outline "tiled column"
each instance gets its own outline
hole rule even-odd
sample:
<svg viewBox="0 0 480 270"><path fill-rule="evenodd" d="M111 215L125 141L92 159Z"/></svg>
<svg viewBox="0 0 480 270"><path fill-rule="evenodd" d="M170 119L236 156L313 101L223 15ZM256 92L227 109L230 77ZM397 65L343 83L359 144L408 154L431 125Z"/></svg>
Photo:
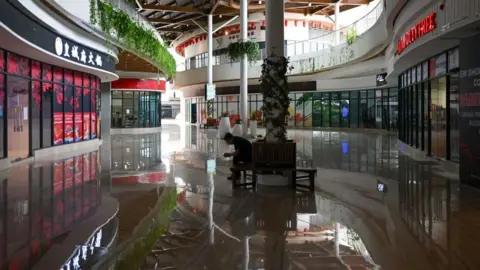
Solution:
<svg viewBox="0 0 480 270"><path fill-rule="evenodd" d="M244 136L248 134L248 66L247 55L243 55L241 58L240 91L240 118L243 122L242 123L242 128ZM245 43L248 39L248 20L247 22L248 14L248 6L249 0L241 0L240 7L240 40Z"/></svg>
<svg viewBox="0 0 480 270"><path fill-rule="evenodd" d="M266 1L266 28L267 26L266 35L266 48L267 58L274 54L278 57L284 56L284 1Z"/></svg>

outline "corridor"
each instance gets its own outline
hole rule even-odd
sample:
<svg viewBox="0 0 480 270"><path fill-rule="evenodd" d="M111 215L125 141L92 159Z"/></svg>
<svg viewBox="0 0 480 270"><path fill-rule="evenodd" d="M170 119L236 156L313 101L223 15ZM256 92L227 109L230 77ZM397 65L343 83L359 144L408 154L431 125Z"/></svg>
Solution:
<svg viewBox="0 0 480 270"><path fill-rule="evenodd" d="M402 154L394 136L326 131L289 131L289 137L297 142L298 162L311 162L318 170L315 193L293 192L287 188L258 187L256 191L232 190L228 179L230 160L221 156L229 147L217 138L215 130L203 130L196 127L166 124L161 133L142 135L115 135L110 142L104 142L99 151L33 164L17 166L3 173L0 188L0 269L106 269L116 265L116 269L133 269L137 266L146 269L417 269L480 269L480 259L472 253L477 250L479 237L475 234L480 205L478 192L460 185L458 180L451 178L435 163L414 161ZM138 244L157 230L151 224L163 225L167 232L152 240L154 248L144 251L145 261Z"/></svg>

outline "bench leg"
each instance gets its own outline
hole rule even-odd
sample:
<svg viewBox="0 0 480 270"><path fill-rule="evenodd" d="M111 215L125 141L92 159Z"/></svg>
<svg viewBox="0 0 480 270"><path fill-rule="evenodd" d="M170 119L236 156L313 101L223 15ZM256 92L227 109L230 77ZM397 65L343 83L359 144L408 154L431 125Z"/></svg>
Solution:
<svg viewBox="0 0 480 270"><path fill-rule="evenodd" d="M257 179L257 175L255 170L253 170L252 173L252 187L255 191L256 187Z"/></svg>
<svg viewBox="0 0 480 270"><path fill-rule="evenodd" d="M296 171L292 171L292 188L294 191L297 187L296 188L297 182L296 184L297 180L297 175Z"/></svg>
<svg viewBox="0 0 480 270"><path fill-rule="evenodd" d="M309 178L310 184L310 191L314 191L315 187L314 189L315 178L315 174L313 173L309 175L311 176Z"/></svg>
<svg viewBox="0 0 480 270"><path fill-rule="evenodd" d="M232 174L232 181L231 179L232 183L232 189L236 189L237 186L236 183L237 180L235 176L234 178L234 174Z"/></svg>

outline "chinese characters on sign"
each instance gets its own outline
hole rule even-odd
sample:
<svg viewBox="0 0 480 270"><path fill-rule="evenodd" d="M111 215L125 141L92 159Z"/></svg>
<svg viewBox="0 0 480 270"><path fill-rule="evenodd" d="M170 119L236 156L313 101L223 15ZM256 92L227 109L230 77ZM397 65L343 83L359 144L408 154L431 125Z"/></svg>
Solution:
<svg viewBox="0 0 480 270"><path fill-rule="evenodd" d="M421 37L432 31L436 28L436 13L431 13L427 17L407 31L399 41L397 45L397 55L400 55L405 49L408 46L414 42Z"/></svg>
<svg viewBox="0 0 480 270"><path fill-rule="evenodd" d="M57 55L69 59L75 60L78 62L92 66L98 67L102 67L103 63L102 56L87 49L81 48L76 45L63 40L58 36L55 41L55 51Z"/></svg>

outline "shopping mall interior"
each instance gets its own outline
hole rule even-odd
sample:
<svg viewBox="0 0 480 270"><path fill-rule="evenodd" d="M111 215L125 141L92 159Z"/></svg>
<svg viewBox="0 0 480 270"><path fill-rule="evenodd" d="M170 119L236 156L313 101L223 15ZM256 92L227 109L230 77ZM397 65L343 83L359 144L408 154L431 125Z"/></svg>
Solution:
<svg viewBox="0 0 480 270"><path fill-rule="evenodd" d="M357 270L480 270L480 258L474 254L480 238L475 232L480 214L480 61L477 47L480 41L480 0L44 0L1 0L0 13L0 270L56 269L195 270L203 269L286 270L334 269Z"/></svg>

